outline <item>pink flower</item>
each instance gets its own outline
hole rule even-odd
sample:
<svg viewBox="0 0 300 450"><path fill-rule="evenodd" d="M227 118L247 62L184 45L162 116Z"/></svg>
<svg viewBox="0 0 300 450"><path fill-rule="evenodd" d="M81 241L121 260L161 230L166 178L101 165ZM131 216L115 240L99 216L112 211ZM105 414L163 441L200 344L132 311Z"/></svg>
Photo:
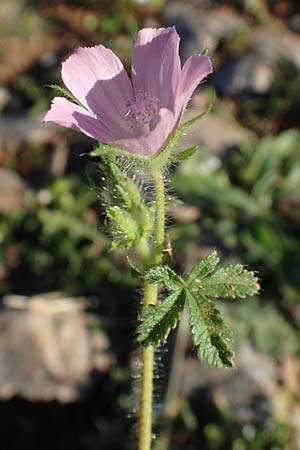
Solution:
<svg viewBox="0 0 300 450"><path fill-rule="evenodd" d="M178 51L180 39L174 27L154 29L150 28L142 29L137 33L133 49L132 62L132 79L131 82L119 58L110 50L101 45L89 48L79 48L62 64L62 78L65 85L82 106L79 106L63 97L55 97L49 111L44 118L44 122L53 122L59 125L79 131L94 139L139 156L150 157L157 153L164 144L170 134L177 126L192 94L198 85L212 70L211 60L205 55L193 55L187 60L182 69Z"/></svg>

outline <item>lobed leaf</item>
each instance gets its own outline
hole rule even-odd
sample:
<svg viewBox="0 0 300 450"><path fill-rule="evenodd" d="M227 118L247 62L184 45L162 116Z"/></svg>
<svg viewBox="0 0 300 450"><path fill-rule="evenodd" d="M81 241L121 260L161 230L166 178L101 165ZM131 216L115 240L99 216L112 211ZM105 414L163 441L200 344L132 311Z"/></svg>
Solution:
<svg viewBox="0 0 300 450"><path fill-rule="evenodd" d="M182 288L184 283L182 279L167 265L162 265L153 267L146 273L145 277L150 283L155 284L163 283L167 289L175 291Z"/></svg>
<svg viewBox="0 0 300 450"><path fill-rule="evenodd" d="M224 323L220 312L213 302L204 298L196 298L188 289L186 292L190 313L190 325L194 343L197 348L198 357L202 360L206 360L210 366L219 367L234 367L233 359L234 353L231 349L228 343L232 338L232 332L228 326Z"/></svg>
<svg viewBox="0 0 300 450"><path fill-rule="evenodd" d="M145 274L145 278L152 283L157 284L161 283L172 292L160 306L148 306L145 310L143 323L139 326L139 342L145 345L158 345L165 341L171 329L176 326L185 303L188 302L190 314L190 325L193 337L194 343L197 348L199 359L207 361L209 365L217 367L234 367L233 359L234 353L228 344L232 338L232 331L223 321L221 313L211 299L220 297L229 298L244 297L256 294L259 287L257 280L253 273L245 270L242 265L230 265L218 269L219 258L215 250L197 265L192 271L186 282L169 267L161 265L152 268Z"/></svg>
<svg viewBox="0 0 300 450"><path fill-rule="evenodd" d="M202 280L200 286L195 283L197 289L200 289L202 295L212 298L243 298L257 294L259 287L257 278L254 273L246 270L242 265L238 264L239 265L230 265L220 268L213 274Z"/></svg>
<svg viewBox="0 0 300 450"><path fill-rule="evenodd" d="M165 342L171 330L176 327L185 303L185 297L182 290L178 289L168 296L161 305L150 305L145 308L143 320L138 329L138 342L145 346L152 345L157 346Z"/></svg>
<svg viewBox="0 0 300 450"><path fill-rule="evenodd" d="M187 281L189 285L190 284L194 283L199 281L199 285L200 284L200 280L203 281L203 279L213 273L216 268L216 267L219 262L219 258L216 251L214 251L198 263L193 269Z"/></svg>
<svg viewBox="0 0 300 450"><path fill-rule="evenodd" d="M187 282L190 289L195 293L210 298L243 298L257 294L259 289L258 280L254 273L246 270L241 264L233 265L229 265L224 267L218 268L219 259L215 251L195 266L190 275Z"/></svg>

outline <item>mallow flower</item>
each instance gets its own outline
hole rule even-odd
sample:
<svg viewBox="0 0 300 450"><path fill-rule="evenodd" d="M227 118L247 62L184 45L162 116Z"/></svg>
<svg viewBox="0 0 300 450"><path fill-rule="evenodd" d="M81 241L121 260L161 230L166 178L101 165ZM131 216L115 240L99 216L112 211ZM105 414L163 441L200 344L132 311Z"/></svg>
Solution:
<svg viewBox="0 0 300 450"><path fill-rule="evenodd" d="M135 155L148 158L156 155L178 125L191 96L198 85L212 70L212 64L207 56L199 54L192 55L182 67L179 55L179 45L180 39L174 27L168 28L144 28L136 34L132 55L132 71L130 80L119 58L109 49L101 45L79 48L62 64L62 80L79 104L74 103L63 97L55 97L49 111L44 118L44 122L53 122L61 126L79 131L96 140Z"/></svg>

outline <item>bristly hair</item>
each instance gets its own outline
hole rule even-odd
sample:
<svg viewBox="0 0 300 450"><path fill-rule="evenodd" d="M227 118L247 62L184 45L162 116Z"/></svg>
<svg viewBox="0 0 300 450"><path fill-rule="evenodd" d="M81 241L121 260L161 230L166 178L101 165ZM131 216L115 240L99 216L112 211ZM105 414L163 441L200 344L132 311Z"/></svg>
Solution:
<svg viewBox="0 0 300 450"><path fill-rule="evenodd" d="M162 361L165 355L169 353L167 344L155 349L154 361L153 390L153 431L154 435L153 436L159 432L161 420L163 413L163 393L166 389L167 379L165 365ZM132 386L131 405L131 412L129 415L130 418L138 418L140 413L140 398L141 388L142 366L142 349L137 347L133 353L132 378L131 388ZM137 422L132 425L133 435L136 434L137 428Z"/></svg>

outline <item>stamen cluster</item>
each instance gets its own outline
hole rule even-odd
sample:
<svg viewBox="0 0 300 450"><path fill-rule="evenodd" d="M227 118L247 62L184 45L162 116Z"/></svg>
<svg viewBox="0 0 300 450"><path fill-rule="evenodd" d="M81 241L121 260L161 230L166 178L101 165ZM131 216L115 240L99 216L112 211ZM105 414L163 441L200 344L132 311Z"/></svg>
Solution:
<svg viewBox="0 0 300 450"><path fill-rule="evenodd" d="M129 123L131 129L139 128L143 129L147 125L149 125L152 119L159 114L160 106L160 101L155 97L151 95L146 92L139 91L134 96L133 100L127 100L126 103L127 110L125 115L126 119Z"/></svg>

